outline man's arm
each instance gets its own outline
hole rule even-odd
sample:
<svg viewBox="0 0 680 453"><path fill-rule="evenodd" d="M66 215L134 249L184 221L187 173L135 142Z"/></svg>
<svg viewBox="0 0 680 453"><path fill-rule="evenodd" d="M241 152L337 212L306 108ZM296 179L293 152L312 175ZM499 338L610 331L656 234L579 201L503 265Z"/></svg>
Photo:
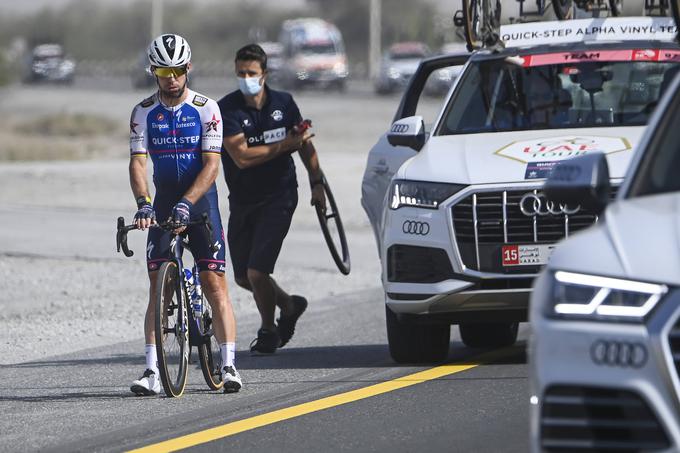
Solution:
<svg viewBox="0 0 680 453"><path fill-rule="evenodd" d="M148 189L147 176L147 159L146 155L138 154L137 155L133 154L130 158L129 167L129 173L130 185L139 209L140 205L139 200L144 200L150 204L151 200ZM144 229L150 226L153 222L153 218L136 218L135 222L140 229Z"/></svg>
<svg viewBox="0 0 680 453"><path fill-rule="evenodd" d="M312 142L308 139L303 145L299 152L300 157L308 173L310 182L312 195L311 200L311 205L319 204L325 211L325 195L322 182L323 174L319 164L318 155Z"/></svg>
<svg viewBox="0 0 680 453"><path fill-rule="evenodd" d="M204 152L202 155L203 163L203 167L190 187L183 197L193 204L197 202L208 190L216 180L219 171L220 159L220 153Z"/></svg>
<svg viewBox="0 0 680 453"><path fill-rule="evenodd" d="M224 137L223 142L224 149L228 152L238 168L243 169L259 165L284 154L296 151L314 135L307 131L302 135L297 135L289 131L284 139L278 142L250 147L247 146L245 135L242 133Z"/></svg>

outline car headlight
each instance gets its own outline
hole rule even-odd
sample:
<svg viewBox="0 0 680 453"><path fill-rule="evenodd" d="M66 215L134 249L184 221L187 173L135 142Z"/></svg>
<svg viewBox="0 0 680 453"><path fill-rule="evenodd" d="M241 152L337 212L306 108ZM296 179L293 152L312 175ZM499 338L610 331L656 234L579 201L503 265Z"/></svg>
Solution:
<svg viewBox="0 0 680 453"><path fill-rule="evenodd" d="M397 79L401 77L401 73L398 69L394 68L390 68L387 70L387 74L389 78L393 79Z"/></svg>
<svg viewBox="0 0 680 453"><path fill-rule="evenodd" d="M548 308L551 316L562 318L608 321L623 321L642 322L647 315L667 292L668 288L664 285L584 274L561 271L556 271L554 275L554 280L552 294L552 302Z"/></svg>
<svg viewBox="0 0 680 453"><path fill-rule="evenodd" d="M396 180L392 182L390 192L391 196L390 209L395 210L404 206L431 209L438 209L440 203L459 191L465 187L464 185L416 181Z"/></svg>

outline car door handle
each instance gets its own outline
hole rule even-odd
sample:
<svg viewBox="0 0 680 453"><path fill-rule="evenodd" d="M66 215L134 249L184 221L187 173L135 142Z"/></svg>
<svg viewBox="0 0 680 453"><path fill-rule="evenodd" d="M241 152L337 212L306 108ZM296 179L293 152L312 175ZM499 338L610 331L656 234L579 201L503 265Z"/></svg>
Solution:
<svg viewBox="0 0 680 453"><path fill-rule="evenodd" d="M373 171L378 174L382 174L386 173L389 169L388 165L384 164L376 164L378 165L374 165L372 168Z"/></svg>

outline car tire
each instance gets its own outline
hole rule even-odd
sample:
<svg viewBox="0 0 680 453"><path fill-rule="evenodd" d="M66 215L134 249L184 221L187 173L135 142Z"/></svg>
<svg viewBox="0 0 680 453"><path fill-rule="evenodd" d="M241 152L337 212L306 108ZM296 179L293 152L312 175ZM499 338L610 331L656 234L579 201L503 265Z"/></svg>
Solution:
<svg viewBox="0 0 680 453"><path fill-rule="evenodd" d="M518 334L518 322L512 323L464 323L459 325L460 334L463 342L466 346L473 348L493 348L513 345L516 342Z"/></svg>
<svg viewBox="0 0 680 453"><path fill-rule="evenodd" d="M421 325L400 321L395 313L386 306L386 321L388 341L390 354L394 361L398 363L436 363L444 361L448 356L450 337L450 325Z"/></svg>

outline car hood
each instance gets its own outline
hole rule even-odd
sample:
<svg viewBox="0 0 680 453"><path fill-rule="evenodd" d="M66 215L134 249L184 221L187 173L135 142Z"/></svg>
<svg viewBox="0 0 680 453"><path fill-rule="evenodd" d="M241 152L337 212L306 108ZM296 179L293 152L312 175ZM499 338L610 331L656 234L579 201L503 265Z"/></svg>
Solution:
<svg viewBox="0 0 680 453"><path fill-rule="evenodd" d="M308 70L318 70L333 69L336 64L340 63L345 64L345 58L340 54L319 54L317 55L310 55L298 56L295 60L296 67Z"/></svg>
<svg viewBox="0 0 680 453"><path fill-rule="evenodd" d="M550 259L549 268L591 274L617 277L649 282L659 282L674 285L680 285L680 192L666 194L640 197L618 201L610 205L605 212L603 221L596 226L576 234L556 247Z"/></svg>
<svg viewBox="0 0 680 453"><path fill-rule="evenodd" d="M397 178L466 184L508 183L544 179L552 166L559 161L580 155L600 151L606 153L612 179L623 177L643 132L644 126L577 129L552 129L548 130L486 133L446 136L432 136L420 152L400 168Z"/></svg>

